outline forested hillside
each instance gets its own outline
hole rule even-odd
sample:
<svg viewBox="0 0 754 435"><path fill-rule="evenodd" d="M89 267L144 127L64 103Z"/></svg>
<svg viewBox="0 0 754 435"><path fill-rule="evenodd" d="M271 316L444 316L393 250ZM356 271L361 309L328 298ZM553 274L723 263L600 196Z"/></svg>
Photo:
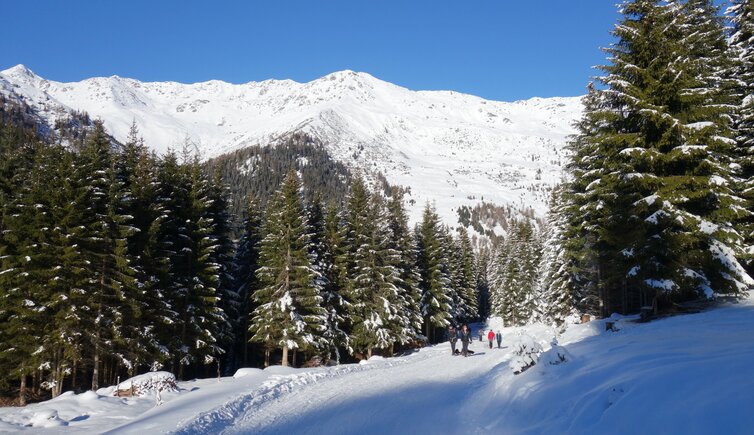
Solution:
<svg viewBox="0 0 754 435"><path fill-rule="evenodd" d="M292 170L297 171L304 186L308 201L314 200L315 192L325 202L344 203L352 176L351 171L342 164L333 160L321 143L304 134L294 134L289 137L267 146L257 146L245 148L211 159L204 164L207 173L220 176L228 191L231 216L236 217L235 223L240 225L249 198L254 198L263 209L279 188L287 174Z"/></svg>

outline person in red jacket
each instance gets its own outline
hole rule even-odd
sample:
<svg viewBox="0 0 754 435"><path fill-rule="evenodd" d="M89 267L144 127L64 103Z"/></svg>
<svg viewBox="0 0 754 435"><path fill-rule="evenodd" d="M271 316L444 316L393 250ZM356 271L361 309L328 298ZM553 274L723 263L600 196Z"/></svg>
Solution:
<svg viewBox="0 0 754 435"><path fill-rule="evenodd" d="M491 350L493 346L493 342L495 339L495 334L493 330L491 329L487 335L487 336L489 343L489 347Z"/></svg>

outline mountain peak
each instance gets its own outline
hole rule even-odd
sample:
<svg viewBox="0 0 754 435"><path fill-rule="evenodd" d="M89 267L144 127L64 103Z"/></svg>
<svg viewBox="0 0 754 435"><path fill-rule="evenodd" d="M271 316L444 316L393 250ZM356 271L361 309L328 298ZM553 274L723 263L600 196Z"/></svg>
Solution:
<svg viewBox="0 0 754 435"><path fill-rule="evenodd" d="M346 70L339 71L328 74L318 79L314 80L314 82L337 82L346 84L359 83L364 83L380 81L373 76L364 72L358 72L346 69Z"/></svg>
<svg viewBox="0 0 754 435"><path fill-rule="evenodd" d="M0 73L5 76L28 80L32 79L41 78L23 64L19 64L17 65L2 71Z"/></svg>

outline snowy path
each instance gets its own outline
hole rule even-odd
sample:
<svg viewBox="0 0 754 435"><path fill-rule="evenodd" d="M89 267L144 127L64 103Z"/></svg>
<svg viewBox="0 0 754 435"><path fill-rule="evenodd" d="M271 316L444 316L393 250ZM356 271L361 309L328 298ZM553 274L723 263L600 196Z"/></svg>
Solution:
<svg viewBox="0 0 754 435"><path fill-rule="evenodd" d="M322 372L311 372L289 376L280 384L257 391L203 414L195 421L184 426L178 433L268 434L345 433L375 434L390 433L419 433L427 430L454 433L467 432L473 425L474 411L464 406L468 398L486 382L491 371L507 359L507 349L484 349L478 341L470 347L478 353L468 358L452 356L447 343L430 348L404 358L379 361L333 369ZM437 413L426 412L433 409L443 410Z"/></svg>

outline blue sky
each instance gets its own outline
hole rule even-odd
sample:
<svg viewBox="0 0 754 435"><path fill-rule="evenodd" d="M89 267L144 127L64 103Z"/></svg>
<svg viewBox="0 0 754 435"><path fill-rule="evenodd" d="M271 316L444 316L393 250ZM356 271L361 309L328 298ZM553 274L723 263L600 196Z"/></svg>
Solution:
<svg viewBox="0 0 754 435"><path fill-rule="evenodd" d="M88 1L20 0L3 2L0 32L0 70L22 63L44 77L59 81L77 81L88 77L117 75L147 81L195 82L216 79L237 83L275 78L308 81L344 68L364 72L411 89L449 89L499 100L513 100L539 96L581 96L595 65L605 62L599 47L610 44L609 32L617 19L616 0L580 0L370 1L347 0L255 1L210 1L174 0Z"/></svg>

